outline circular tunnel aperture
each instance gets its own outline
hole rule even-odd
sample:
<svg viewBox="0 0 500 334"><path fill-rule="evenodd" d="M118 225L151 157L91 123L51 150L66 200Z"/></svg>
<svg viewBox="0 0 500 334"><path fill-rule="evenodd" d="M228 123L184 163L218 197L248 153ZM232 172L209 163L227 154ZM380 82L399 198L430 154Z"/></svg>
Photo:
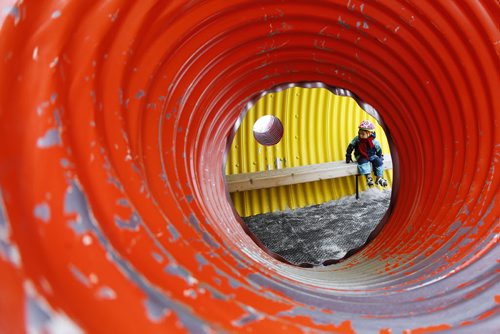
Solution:
<svg viewBox="0 0 500 334"><path fill-rule="evenodd" d="M225 172L230 201L234 205L238 221L254 241L272 256L298 266L307 267L336 263L359 250L380 231L388 217L386 213L390 205L393 174L390 148L390 140L377 120L382 118L377 112L353 93L347 90L328 86L323 83L304 82L279 85L260 94L258 98L248 103L229 138ZM279 118L284 121L280 124L281 141L272 146L261 143L255 134L256 124L265 134ZM365 144L359 138L358 127L361 121L376 125ZM374 162L362 160L361 148ZM346 156L350 156L353 161L347 161ZM362 106L370 111L369 115Z"/></svg>
<svg viewBox="0 0 500 334"><path fill-rule="evenodd" d="M433 331L493 332L498 329L498 256L499 208L498 201L499 112L498 2L492 1L399 0L370 2L337 0L276 2L247 0L169 1L23 1L1 2L0 19L0 200L0 322L9 332L24 331L28 326L42 332L62 324L73 331L134 333L177 332L324 332ZM307 269L294 267L269 257L242 230L226 197L223 167L226 140L247 100L283 82L321 82L357 93L373 108L384 111L383 122L395 145L393 158L400 187L383 232L361 251L333 268Z"/></svg>

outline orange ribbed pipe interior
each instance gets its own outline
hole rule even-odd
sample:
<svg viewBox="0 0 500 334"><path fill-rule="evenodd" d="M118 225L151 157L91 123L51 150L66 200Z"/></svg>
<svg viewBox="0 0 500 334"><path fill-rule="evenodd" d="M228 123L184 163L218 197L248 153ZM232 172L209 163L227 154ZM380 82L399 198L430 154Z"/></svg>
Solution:
<svg viewBox="0 0 500 334"><path fill-rule="evenodd" d="M417 333L448 330L483 333L498 331L499 176L499 3L487 0L422 0L362 1L357 0L283 1L250 0L164 1L142 0L74 1L2 1L0 41L0 191L0 325L1 331L154 333L271 332L301 333L310 331L345 332ZM238 223L225 190L223 164L229 135L246 103L273 86L297 82L319 82L350 90L375 108L393 143L394 179L393 198L387 220L377 237L360 252L335 266L307 269L294 267L273 259L251 241Z"/></svg>

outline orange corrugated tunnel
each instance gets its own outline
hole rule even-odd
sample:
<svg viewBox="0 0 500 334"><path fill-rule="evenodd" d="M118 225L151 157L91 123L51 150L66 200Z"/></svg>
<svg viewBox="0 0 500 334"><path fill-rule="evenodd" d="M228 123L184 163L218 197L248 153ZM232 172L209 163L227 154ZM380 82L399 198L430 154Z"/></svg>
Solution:
<svg viewBox="0 0 500 334"><path fill-rule="evenodd" d="M64 1L2 1L0 11L0 195L0 328L2 332L108 333L190 332L195 333L230 332L414 332L449 331L486 333L498 330L498 249L499 215L498 193L500 88L498 0L425 0L362 1L358 0L282 1L252 0L160 1L156 0ZM319 82L350 90L379 111L383 127L394 143L394 193L386 223L376 238L360 252L335 266L306 269L276 261L251 241L237 222L225 188L223 168L228 136L247 102L274 86L300 82Z"/></svg>

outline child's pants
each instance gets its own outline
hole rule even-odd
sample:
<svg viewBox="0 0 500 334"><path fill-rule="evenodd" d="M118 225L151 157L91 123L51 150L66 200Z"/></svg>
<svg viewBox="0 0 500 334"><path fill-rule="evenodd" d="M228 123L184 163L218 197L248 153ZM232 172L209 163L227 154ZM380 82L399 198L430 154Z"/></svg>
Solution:
<svg viewBox="0 0 500 334"><path fill-rule="evenodd" d="M369 160L363 157L361 157L357 160L358 164L358 170L360 174L365 175L370 174L372 170L372 164L374 169L376 177L382 177L384 169L383 164L383 160L379 157L376 155L369 157Z"/></svg>

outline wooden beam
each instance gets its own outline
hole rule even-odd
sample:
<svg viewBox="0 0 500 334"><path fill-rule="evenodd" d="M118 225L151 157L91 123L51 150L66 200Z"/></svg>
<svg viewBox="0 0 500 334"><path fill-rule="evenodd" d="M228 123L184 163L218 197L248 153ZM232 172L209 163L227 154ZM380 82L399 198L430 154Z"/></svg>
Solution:
<svg viewBox="0 0 500 334"><path fill-rule="evenodd" d="M303 183L311 182L329 179L344 177L358 174L357 163L353 162L348 164L343 161L336 161L332 162L273 170L240 174L226 175L226 179L229 192L238 192L250 190L261 189ZM384 169L392 169L392 159L388 156L384 158Z"/></svg>

